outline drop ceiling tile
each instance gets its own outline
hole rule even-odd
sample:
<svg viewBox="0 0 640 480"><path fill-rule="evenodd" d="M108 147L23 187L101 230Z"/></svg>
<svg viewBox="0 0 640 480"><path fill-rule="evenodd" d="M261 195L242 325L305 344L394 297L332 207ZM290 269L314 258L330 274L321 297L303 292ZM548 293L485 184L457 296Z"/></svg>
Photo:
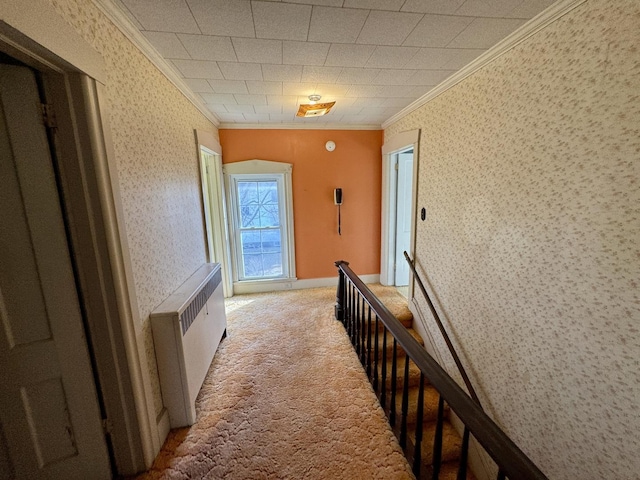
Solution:
<svg viewBox="0 0 640 480"><path fill-rule="evenodd" d="M261 66L260 64L246 63L219 62L218 64L225 79L232 80L263 80Z"/></svg>
<svg viewBox="0 0 640 480"><path fill-rule="evenodd" d="M400 11L436 14L454 14L459 7L464 4L465 0L406 0Z"/></svg>
<svg viewBox="0 0 640 480"><path fill-rule="evenodd" d="M204 100L208 104L223 104L226 106L237 104L235 98L232 94L210 94L204 93L200 94Z"/></svg>
<svg viewBox="0 0 640 480"><path fill-rule="evenodd" d="M219 79L223 78L217 63L212 61L190 60L180 60L172 60L173 63L185 78L215 79Z"/></svg>
<svg viewBox="0 0 640 480"><path fill-rule="evenodd" d="M325 64L327 66L359 67L363 67L366 63L376 47L371 45L337 44L332 44L329 51Z"/></svg>
<svg viewBox="0 0 640 480"><path fill-rule="evenodd" d="M297 104L297 97L294 95L267 95L267 99L268 105L294 106L298 105Z"/></svg>
<svg viewBox="0 0 640 480"><path fill-rule="evenodd" d="M510 12L523 3L523 0L466 0L462 6L457 10L456 14L459 15L479 17L509 17L508 13Z"/></svg>
<svg viewBox="0 0 640 480"><path fill-rule="evenodd" d="M321 94L323 98L323 101L332 101L336 100L336 97L342 97L348 93L349 87L348 85L330 84L317 84L315 88L316 88L316 93Z"/></svg>
<svg viewBox="0 0 640 480"><path fill-rule="evenodd" d="M330 44L328 43L302 42L290 41L283 41L283 63L286 64L309 65L324 65L329 50Z"/></svg>
<svg viewBox="0 0 640 480"><path fill-rule="evenodd" d="M142 25L145 30L180 33L200 33L198 26L187 4L183 1L167 0L159 0L152 2L141 0L125 0L124 3L128 9Z"/></svg>
<svg viewBox="0 0 640 480"><path fill-rule="evenodd" d="M233 96L235 96L236 102L240 105L267 105L266 95L250 94L237 94Z"/></svg>
<svg viewBox="0 0 640 480"><path fill-rule="evenodd" d="M255 113L254 107L251 105L243 104L245 105L225 105L229 113Z"/></svg>
<svg viewBox="0 0 640 480"><path fill-rule="evenodd" d="M380 69L364 68L343 68L341 73L336 82L340 84L372 84L374 80L380 73Z"/></svg>
<svg viewBox="0 0 640 480"><path fill-rule="evenodd" d="M405 0L345 0L344 5L345 9L346 8L370 9L375 10L382 10L399 11Z"/></svg>
<svg viewBox="0 0 640 480"><path fill-rule="evenodd" d="M282 106L280 105L256 105L254 108L256 113L261 114L281 114L282 112Z"/></svg>
<svg viewBox="0 0 640 480"><path fill-rule="evenodd" d="M248 90L249 94L260 94L267 95L265 94L276 95L282 95L282 82L275 82L253 81L247 81L246 83Z"/></svg>
<svg viewBox="0 0 640 480"><path fill-rule="evenodd" d="M259 114L255 113L253 114L249 113L245 113L244 116L247 121L254 123L268 122L270 119L270 115L268 114Z"/></svg>
<svg viewBox="0 0 640 480"><path fill-rule="evenodd" d="M351 43L355 42L366 20L369 13L367 10L360 10L340 8L334 8L314 7L309 32L308 40L314 42L345 43Z"/></svg>
<svg viewBox="0 0 640 480"><path fill-rule="evenodd" d="M414 56L415 56L419 49L415 47L380 46L377 46L375 50L368 60L366 66L374 68L401 68L410 67L409 63Z"/></svg>
<svg viewBox="0 0 640 480"><path fill-rule="evenodd" d="M228 37L221 37L205 35L200 35L180 34L178 36L180 40L193 59L201 60L224 61L236 61L236 56L231 41Z"/></svg>
<svg viewBox="0 0 640 480"><path fill-rule="evenodd" d="M249 0L187 0L190 8L203 34L240 37L255 37L251 6Z"/></svg>
<svg viewBox="0 0 640 480"><path fill-rule="evenodd" d="M253 39L247 38L233 38L232 41L239 62L259 63L282 64L282 41L278 40Z"/></svg>
<svg viewBox="0 0 640 480"><path fill-rule="evenodd" d="M158 52L166 59L190 59L191 57L178 38L176 34L163 32L153 32L145 31L144 35Z"/></svg>
<svg viewBox="0 0 640 480"><path fill-rule="evenodd" d="M308 66L304 65L302 74L301 81L310 83L313 82L334 83L340 74L343 67Z"/></svg>
<svg viewBox="0 0 640 480"><path fill-rule="evenodd" d="M303 66L299 65L269 65L265 64L261 66L265 81L295 82L299 82L301 78Z"/></svg>
<svg viewBox="0 0 640 480"><path fill-rule="evenodd" d="M387 70L380 70L380 73L373 79L372 84L379 85L401 85L406 84L406 81L414 75L415 71L411 70L385 69Z"/></svg>
<svg viewBox="0 0 640 480"><path fill-rule="evenodd" d="M257 38L306 41L310 22L312 7L308 5L303 5L283 4L274 2L252 1L252 10L256 33Z"/></svg>
<svg viewBox="0 0 640 480"><path fill-rule="evenodd" d="M520 5L510 12L510 16L517 18L532 18L540 13L553 4L556 0L526 0L528 1L523 1Z"/></svg>
<svg viewBox="0 0 640 480"><path fill-rule="evenodd" d="M471 24L454 39L449 43L448 47L459 48L490 48L526 22L526 20L520 19L486 18L475 18Z"/></svg>
<svg viewBox="0 0 640 480"><path fill-rule="evenodd" d="M473 21L473 18L468 17L426 14L402 45L409 46L432 47L445 47Z"/></svg>
<svg viewBox="0 0 640 480"><path fill-rule="evenodd" d="M316 83L289 83L285 82L283 85L283 92L284 96L294 95L299 96L307 96L316 93Z"/></svg>
<svg viewBox="0 0 640 480"><path fill-rule="evenodd" d="M471 62L475 58L486 50L480 49L435 48L421 48L416 54L408 66L417 69L459 69Z"/></svg>
<svg viewBox="0 0 640 480"><path fill-rule="evenodd" d="M244 94L248 93L248 91L245 82L241 80L211 80L207 83L209 83L213 89L214 93L231 94Z"/></svg>
<svg viewBox="0 0 640 480"><path fill-rule="evenodd" d="M414 28L422 18L423 14L398 12L371 11L357 39L357 44L390 45L401 45Z"/></svg>
<svg viewBox="0 0 640 480"><path fill-rule="evenodd" d="M423 86L425 85L430 86L434 86L440 83L455 72L455 70L417 70L412 77L407 80L406 85Z"/></svg>
<svg viewBox="0 0 640 480"><path fill-rule="evenodd" d="M184 81L194 93L214 93L214 91L209 83L204 79L184 79Z"/></svg>

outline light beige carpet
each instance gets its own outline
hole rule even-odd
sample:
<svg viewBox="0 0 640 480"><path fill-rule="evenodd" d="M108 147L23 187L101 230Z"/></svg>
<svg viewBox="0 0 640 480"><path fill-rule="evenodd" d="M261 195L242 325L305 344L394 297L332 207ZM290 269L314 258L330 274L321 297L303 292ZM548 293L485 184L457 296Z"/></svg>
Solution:
<svg viewBox="0 0 640 480"><path fill-rule="evenodd" d="M219 348L197 400L197 423L191 427L172 431L150 471L137 478L144 479L402 479L413 478L410 469L343 328L333 317L334 287L274 293L237 296L227 301L228 335Z"/></svg>

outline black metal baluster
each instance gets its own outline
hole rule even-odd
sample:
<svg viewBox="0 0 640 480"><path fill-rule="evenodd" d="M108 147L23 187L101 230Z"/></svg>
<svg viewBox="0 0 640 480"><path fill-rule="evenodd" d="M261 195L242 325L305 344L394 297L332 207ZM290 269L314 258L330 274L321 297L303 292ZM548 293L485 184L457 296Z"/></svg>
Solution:
<svg viewBox="0 0 640 480"><path fill-rule="evenodd" d="M367 340L367 349L366 347L367 356L366 369L368 378L371 380L372 376L372 361L371 354L372 356L371 347L371 328L372 324L371 319L371 306L368 306L367 323L367 332L366 336Z"/></svg>
<svg viewBox="0 0 640 480"><path fill-rule="evenodd" d="M376 313L375 320L375 328L374 351L374 361L373 384L374 392L378 392L378 385L379 381L378 370L379 358L378 360L379 352L378 344L379 342L379 319Z"/></svg>
<svg viewBox="0 0 640 480"><path fill-rule="evenodd" d="M444 415L444 400L441 395L439 398L437 422L436 425L433 447L433 457L432 462L433 474L432 479L436 480L439 478L440 466L441 468L442 448L443 425Z"/></svg>
<svg viewBox="0 0 640 480"><path fill-rule="evenodd" d="M384 327L383 332L382 360L382 384L380 400L381 400L381 405L384 411L386 411L386 389L387 367L387 342L386 327Z"/></svg>
<svg viewBox="0 0 640 480"><path fill-rule="evenodd" d="M421 445L422 441L423 433L424 400L424 375L421 371L419 386L418 401L417 407L416 430L414 451L413 472L416 478L420 478L420 473L422 461L421 457L422 449Z"/></svg>
<svg viewBox="0 0 640 480"><path fill-rule="evenodd" d="M394 336L393 341L392 363L391 384L391 390L390 413L389 419L392 427L395 427L396 417L396 410L397 376L397 342Z"/></svg>
<svg viewBox="0 0 640 480"><path fill-rule="evenodd" d="M354 320L355 308L355 287L352 283L351 287L350 302L350 313L349 317L350 323L350 337L352 344L355 348L355 324Z"/></svg>
<svg viewBox="0 0 640 480"><path fill-rule="evenodd" d="M403 449L405 449L407 445L407 423L409 395L409 384L408 380L409 372L409 359L408 355L405 355L404 378L403 384L402 403L401 410L402 414L401 421L400 444Z"/></svg>
<svg viewBox="0 0 640 480"><path fill-rule="evenodd" d="M360 358L361 352L361 318L360 320L361 315L361 311L360 307L361 301L361 296L359 293L356 297L356 315L355 319L356 331L356 352Z"/></svg>
<svg viewBox="0 0 640 480"><path fill-rule="evenodd" d="M457 480L466 480L467 464L468 458L469 436L469 430L465 427L463 434L461 450L459 467L457 476Z"/></svg>
<svg viewBox="0 0 640 480"><path fill-rule="evenodd" d="M364 297L362 299L362 305L360 321L361 321L360 329L361 337L361 342L360 359L364 369L366 366L366 324L365 305L366 305Z"/></svg>

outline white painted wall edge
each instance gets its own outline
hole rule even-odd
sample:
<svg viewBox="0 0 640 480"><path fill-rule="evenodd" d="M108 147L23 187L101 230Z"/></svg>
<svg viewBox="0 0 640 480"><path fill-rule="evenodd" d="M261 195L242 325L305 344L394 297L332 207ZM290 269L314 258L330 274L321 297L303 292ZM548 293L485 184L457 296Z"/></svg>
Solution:
<svg viewBox="0 0 640 480"><path fill-rule="evenodd" d="M329 277L309 279L260 282L238 282L234 283L234 295L242 294L303 289L324 287L333 286L337 287L338 283L338 275L334 277ZM368 275L361 275L360 277L365 284L372 284L379 283L380 278L379 274L372 274Z"/></svg>
<svg viewBox="0 0 640 480"><path fill-rule="evenodd" d="M382 123L384 129L443 93L513 48L586 1L587 0L560 0L552 5L491 48L460 70L448 78L418 99Z"/></svg>
<svg viewBox="0 0 640 480"><path fill-rule="evenodd" d="M382 125L354 124L337 124L339 123L323 124L319 125L311 123L302 124L290 123L241 123L222 123L217 127L220 129L257 129L292 130L299 129L304 130L308 129L319 130L382 130Z"/></svg>
<svg viewBox="0 0 640 480"><path fill-rule="evenodd" d="M133 24L123 11L112 2L108 0L91 0L107 17L147 58L152 64L156 66L177 89L208 119L218 128L220 121L192 91L183 80L178 72L163 58L146 38L140 32Z"/></svg>

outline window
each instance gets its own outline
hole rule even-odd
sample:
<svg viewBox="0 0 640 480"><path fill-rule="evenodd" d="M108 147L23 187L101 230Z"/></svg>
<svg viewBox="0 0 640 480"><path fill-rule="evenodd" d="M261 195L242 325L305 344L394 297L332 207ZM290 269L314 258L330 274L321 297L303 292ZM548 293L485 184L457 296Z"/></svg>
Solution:
<svg viewBox="0 0 640 480"><path fill-rule="evenodd" d="M290 279L294 276L292 204L291 199L291 165L278 162L267 162L254 160L225 165L230 201L233 237L233 251L236 281L244 281Z"/></svg>

